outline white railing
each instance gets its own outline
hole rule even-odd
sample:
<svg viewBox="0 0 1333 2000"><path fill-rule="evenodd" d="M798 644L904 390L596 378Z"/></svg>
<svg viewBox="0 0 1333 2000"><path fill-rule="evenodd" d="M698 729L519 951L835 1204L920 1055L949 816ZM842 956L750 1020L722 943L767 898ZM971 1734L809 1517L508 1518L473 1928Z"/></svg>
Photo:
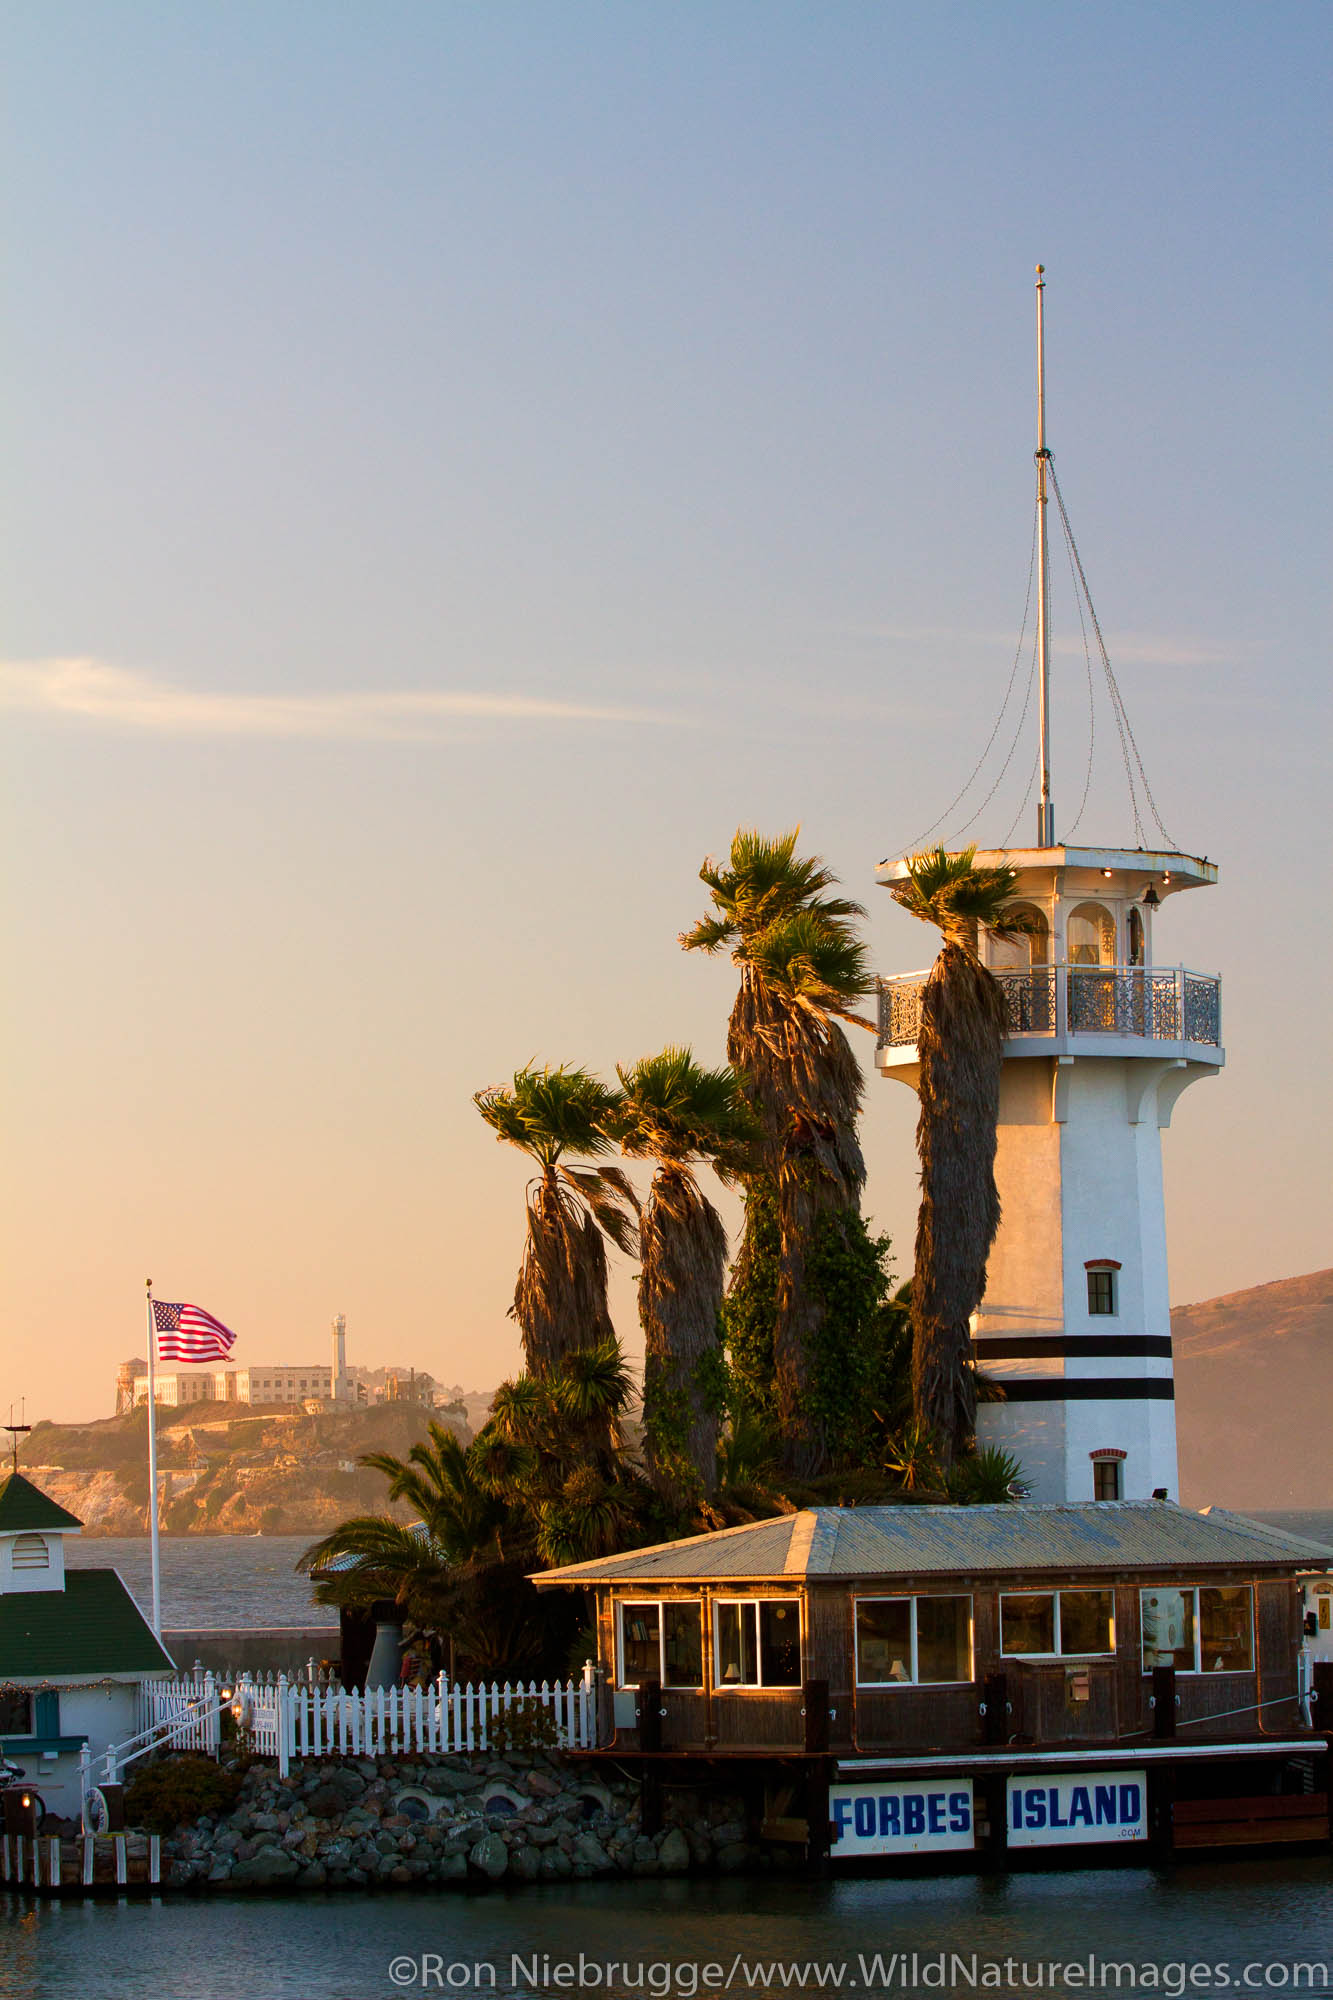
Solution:
<svg viewBox="0 0 1333 2000"><path fill-rule="evenodd" d="M232 1689L216 1684L212 1676L144 1687L141 1703L142 1732L129 1742L108 1747L104 1760L106 1782L117 1782L125 1765L158 1748L192 1748L218 1755L220 1709L229 1707L241 1732L257 1755L274 1758L285 1777L292 1760L349 1755L459 1754L499 1747L501 1743L564 1750L593 1749L597 1742L597 1701L593 1666L588 1661L580 1679L562 1683L449 1684L445 1676L428 1686L356 1691L321 1683L317 1675L305 1680L241 1676Z"/></svg>
<svg viewBox="0 0 1333 2000"><path fill-rule="evenodd" d="M1110 1035L1220 1047L1220 979L1178 967L1060 965L994 973L1006 1001L1010 1036ZM911 1047L919 1040L922 998L928 974L921 972L878 980L880 1047Z"/></svg>

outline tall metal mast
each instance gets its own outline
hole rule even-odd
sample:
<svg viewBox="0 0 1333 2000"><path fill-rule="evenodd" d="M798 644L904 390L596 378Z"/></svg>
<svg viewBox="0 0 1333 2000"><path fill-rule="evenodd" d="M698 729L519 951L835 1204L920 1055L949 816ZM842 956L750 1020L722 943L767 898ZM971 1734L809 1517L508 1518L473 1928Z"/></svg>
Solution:
<svg viewBox="0 0 1333 2000"><path fill-rule="evenodd" d="M1038 413L1036 462L1039 535L1039 594L1038 613L1040 793L1038 811L1038 848L1055 846L1054 811L1051 797L1049 719L1049 599L1047 511L1047 471L1050 455L1046 445L1044 365L1044 265L1036 266L1036 320Z"/></svg>

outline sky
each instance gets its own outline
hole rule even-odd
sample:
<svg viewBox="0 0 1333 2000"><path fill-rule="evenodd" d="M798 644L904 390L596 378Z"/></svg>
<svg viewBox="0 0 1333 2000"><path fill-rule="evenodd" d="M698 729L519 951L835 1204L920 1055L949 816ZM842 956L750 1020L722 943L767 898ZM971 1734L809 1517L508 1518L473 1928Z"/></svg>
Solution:
<svg viewBox="0 0 1333 2000"><path fill-rule="evenodd" d="M490 1388L519 1361L509 1304L522 1243L524 1163L483 1128L470 1097L533 1059L612 1069L675 1040L720 1061L734 973L676 944L707 902L697 869L740 825L793 826L869 907L867 938L884 973L925 965L932 941L874 882L874 864L920 839L981 756L1017 655L1032 541L1033 265L1046 264L1048 435L1098 612L1161 815L1175 843L1220 863L1218 887L1170 900L1157 923L1157 958L1223 974L1226 1072L1185 1097L1164 1140L1173 1299L1191 1301L1328 1264L1327 919L1327 8L1314 5L793 4L793 0L152 4L45 4L4 10L6 406L0 690L4 850L3 1404L73 1420L111 1412L118 1361L143 1350L143 1287L203 1304L238 1331L237 1361L326 1359L331 1315L347 1313L349 1359ZM867 1075L867 1207L909 1272L916 1197L911 1093ZM1089 767L1088 680L1068 570L1053 566L1056 832L1068 827ZM1000 781L967 835L994 844L1035 817L1022 792L1035 744L1015 701L959 821ZM1117 845L1133 835L1112 720L1101 704L1082 837ZM619 1271L616 1320L636 1349L631 1284Z"/></svg>

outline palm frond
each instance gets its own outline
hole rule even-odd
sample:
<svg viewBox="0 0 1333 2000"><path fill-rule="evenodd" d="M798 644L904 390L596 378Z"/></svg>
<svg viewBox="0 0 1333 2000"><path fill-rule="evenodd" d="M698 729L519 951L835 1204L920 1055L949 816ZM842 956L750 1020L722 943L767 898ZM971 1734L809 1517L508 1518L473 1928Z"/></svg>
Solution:
<svg viewBox="0 0 1333 2000"><path fill-rule="evenodd" d="M595 1159L612 1149L602 1127L614 1107L615 1094L590 1072L577 1066L528 1067L515 1073L510 1086L492 1086L475 1093L473 1102L501 1141L512 1144L550 1169L567 1153Z"/></svg>

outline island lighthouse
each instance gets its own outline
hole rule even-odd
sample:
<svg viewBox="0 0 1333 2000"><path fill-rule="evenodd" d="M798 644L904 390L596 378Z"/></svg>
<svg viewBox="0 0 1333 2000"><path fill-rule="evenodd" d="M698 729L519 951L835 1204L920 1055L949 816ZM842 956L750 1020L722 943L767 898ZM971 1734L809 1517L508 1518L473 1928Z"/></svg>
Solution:
<svg viewBox="0 0 1333 2000"><path fill-rule="evenodd" d="M1156 932L1168 926L1172 896L1217 882L1216 866L1163 845L1113 848L1057 843L1050 779L1047 503L1054 477L1045 437L1042 272L1037 289L1038 764L1041 784L1035 846L978 852L976 864L1016 871L1013 905L1029 928L1016 944L983 934L981 952L1004 992L1009 1020L1001 1083L996 1172L1002 1215L973 1332L977 1364L1005 1393L978 1409L978 1442L1000 1446L1020 1459L1033 1501L1131 1500L1178 1494L1161 1136L1185 1087L1222 1067L1219 979L1158 961ZM885 1076L915 1085L923 972L880 980L877 1066ZM881 863L876 877L888 886L907 874L906 858Z"/></svg>

